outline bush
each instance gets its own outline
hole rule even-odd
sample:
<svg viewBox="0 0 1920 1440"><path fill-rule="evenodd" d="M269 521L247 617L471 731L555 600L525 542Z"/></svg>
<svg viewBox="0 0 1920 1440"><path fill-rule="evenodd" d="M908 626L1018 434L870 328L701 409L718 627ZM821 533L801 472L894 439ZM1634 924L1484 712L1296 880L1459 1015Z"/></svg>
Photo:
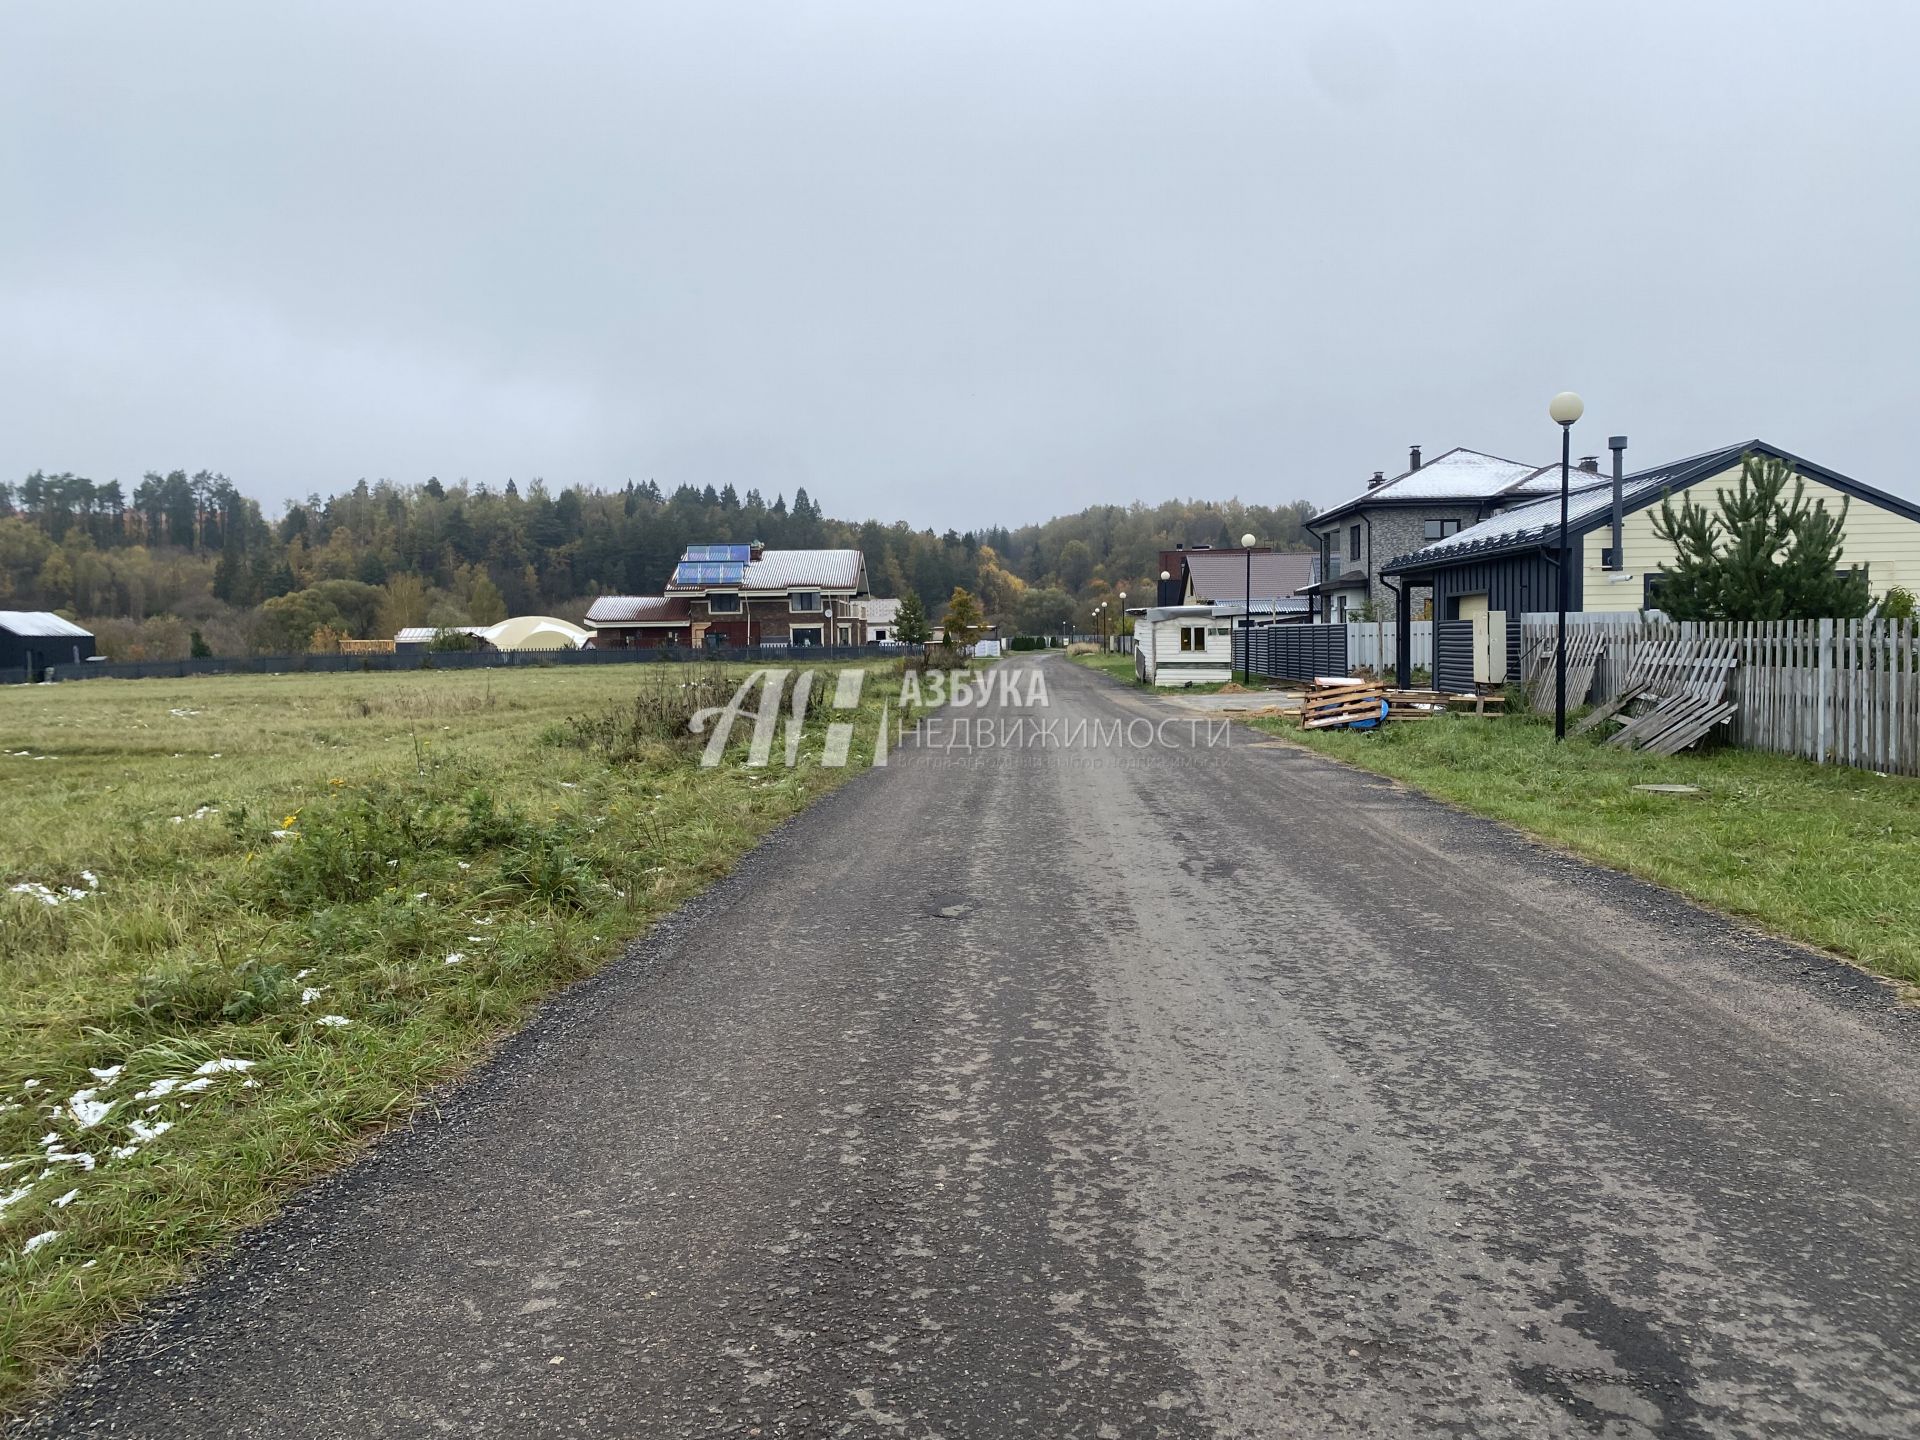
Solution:
<svg viewBox="0 0 1920 1440"><path fill-rule="evenodd" d="M1881 598L1878 615L1882 619L1914 619L1916 615L1916 597L1912 590L1897 585L1889 588Z"/></svg>
<svg viewBox="0 0 1920 1440"><path fill-rule="evenodd" d="M1036 651L1048 648L1051 642L1049 637L1037 636L1015 636L1009 640L1007 648L1011 651Z"/></svg>

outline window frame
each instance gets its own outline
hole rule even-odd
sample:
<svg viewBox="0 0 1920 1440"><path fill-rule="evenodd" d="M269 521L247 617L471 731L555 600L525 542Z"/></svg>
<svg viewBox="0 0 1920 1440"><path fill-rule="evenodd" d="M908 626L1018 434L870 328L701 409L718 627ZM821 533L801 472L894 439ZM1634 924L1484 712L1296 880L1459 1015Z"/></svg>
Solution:
<svg viewBox="0 0 1920 1440"><path fill-rule="evenodd" d="M1354 562L1361 561L1361 524L1355 523L1349 528L1347 560Z"/></svg>
<svg viewBox="0 0 1920 1440"><path fill-rule="evenodd" d="M1433 543L1459 533L1463 523L1458 519L1442 517L1431 517L1423 520L1423 535L1426 543Z"/></svg>
<svg viewBox="0 0 1920 1440"><path fill-rule="evenodd" d="M720 615L737 616L745 612L745 601L740 591L706 592L705 598L709 615ZM732 601L731 606L716 606L715 602L723 600Z"/></svg>
<svg viewBox="0 0 1920 1440"><path fill-rule="evenodd" d="M790 590L787 595L789 614L823 615L826 613L826 601L823 593L818 587L799 590ZM804 607L797 603L801 596L811 596L815 602L812 607Z"/></svg>
<svg viewBox="0 0 1920 1440"><path fill-rule="evenodd" d="M824 623L800 626L789 625L787 638L789 646L802 647L809 645L825 648L825 630ZM796 637L803 631L812 633L815 638L810 641L803 641Z"/></svg>
<svg viewBox="0 0 1920 1440"><path fill-rule="evenodd" d="M1207 653L1207 625L1203 622L1196 624L1180 624L1180 650L1182 654Z"/></svg>

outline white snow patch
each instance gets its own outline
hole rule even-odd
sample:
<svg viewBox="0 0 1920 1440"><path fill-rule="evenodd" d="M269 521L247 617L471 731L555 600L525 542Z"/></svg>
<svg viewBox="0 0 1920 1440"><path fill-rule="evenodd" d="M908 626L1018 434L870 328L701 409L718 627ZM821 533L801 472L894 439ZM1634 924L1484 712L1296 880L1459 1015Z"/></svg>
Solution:
<svg viewBox="0 0 1920 1440"><path fill-rule="evenodd" d="M136 1140L140 1143L149 1143L163 1135L173 1128L174 1121L160 1121L150 1124L135 1118L130 1124L130 1128Z"/></svg>
<svg viewBox="0 0 1920 1440"><path fill-rule="evenodd" d="M21 1253L27 1256L58 1238L61 1232L56 1230L49 1230L38 1233L26 1240L22 1246Z"/></svg>
<svg viewBox="0 0 1920 1440"><path fill-rule="evenodd" d="M32 1181L9 1192L0 1195L0 1215L12 1205L29 1194L34 1186Z"/></svg>
<svg viewBox="0 0 1920 1440"><path fill-rule="evenodd" d="M61 1196L54 1199L50 1202L55 1208L64 1208L72 1203L79 1195L78 1188L70 1190Z"/></svg>
<svg viewBox="0 0 1920 1440"><path fill-rule="evenodd" d="M463 953L458 951L448 954L443 961L443 965L448 966L458 965L463 962L466 957Z"/></svg>
<svg viewBox="0 0 1920 1440"><path fill-rule="evenodd" d="M306 1005L321 997L325 991L322 987L306 987L301 991L300 1004Z"/></svg>
<svg viewBox="0 0 1920 1440"><path fill-rule="evenodd" d="M124 1064L101 1068L89 1067L89 1073L104 1086L112 1084L124 1070Z"/></svg>
<svg viewBox="0 0 1920 1440"><path fill-rule="evenodd" d="M352 1022L346 1017L338 1015L331 1014L318 1017L317 1023L321 1025L336 1028L349 1026Z"/></svg>

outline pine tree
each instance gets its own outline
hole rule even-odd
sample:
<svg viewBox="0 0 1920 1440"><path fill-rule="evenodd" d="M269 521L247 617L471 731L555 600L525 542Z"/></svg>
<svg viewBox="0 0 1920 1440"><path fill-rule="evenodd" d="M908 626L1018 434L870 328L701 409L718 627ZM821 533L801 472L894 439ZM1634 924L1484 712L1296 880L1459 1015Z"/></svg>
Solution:
<svg viewBox="0 0 1920 1440"><path fill-rule="evenodd" d="M900 597L900 603L895 620L895 636L901 643L912 646L923 646L930 637L930 630L924 606L917 593L907 589Z"/></svg>
<svg viewBox="0 0 1920 1440"><path fill-rule="evenodd" d="M1667 495L1654 522L1655 534L1675 548L1675 562L1663 565L1658 606L1675 619L1751 621L1860 617L1871 601L1864 571L1842 568L1845 522L1850 504L1843 500L1838 516L1827 510L1824 501L1808 502L1805 483L1783 459L1748 453L1735 489L1716 493L1717 516L1685 494L1677 513Z"/></svg>

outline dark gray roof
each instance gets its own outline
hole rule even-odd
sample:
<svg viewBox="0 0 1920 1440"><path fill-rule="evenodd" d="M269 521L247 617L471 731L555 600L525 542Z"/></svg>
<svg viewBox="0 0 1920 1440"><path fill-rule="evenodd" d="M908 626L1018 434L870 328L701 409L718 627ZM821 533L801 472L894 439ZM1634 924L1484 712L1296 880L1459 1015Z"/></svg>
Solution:
<svg viewBox="0 0 1920 1440"><path fill-rule="evenodd" d="M1798 473L1863 501L1920 522L1920 506L1858 482L1758 439L1722 447L1627 476L1622 481L1624 508L1628 513L1656 503L1664 496L1731 469L1750 451L1787 461ZM1383 565L1383 574L1409 573L1505 553L1541 548L1558 534L1560 501L1557 491L1551 496L1501 513ZM1570 536L1582 535L1610 521L1612 500L1611 480L1575 471L1569 493L1568 526Z"/></svg>
<svg viewBox="0 0 1920 1440"><path fill-rule="evenodd" d="M21 637L50 638L93 638L92 632L49 612L0 610L0 629Z"/></svg>
<svg viewBox="0 0 1920 1440"><path fill-rule="evenodd" d="M1240 548L1186 552L1184 563L1197 598L1213 601L1244 601L1248 592L1248 553ZM1319 556L1314 552L1281 553L1256 551L1251 556L1252 599L1261 602L1294 596L1317 577Z"/></svg>

